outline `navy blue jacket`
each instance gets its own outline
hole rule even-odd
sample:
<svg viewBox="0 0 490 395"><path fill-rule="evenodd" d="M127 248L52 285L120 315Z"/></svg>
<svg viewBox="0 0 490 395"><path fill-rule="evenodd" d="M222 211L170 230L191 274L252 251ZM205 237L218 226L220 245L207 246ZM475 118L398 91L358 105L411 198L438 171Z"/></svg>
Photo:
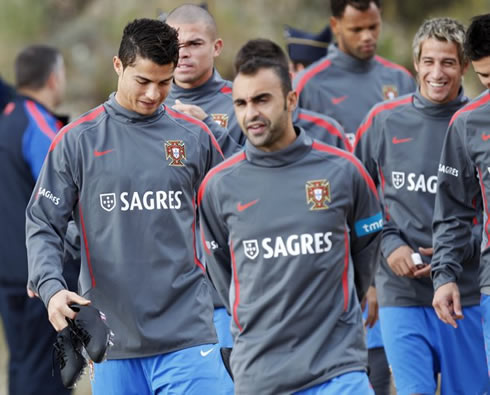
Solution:
<svg viewBox="0 0 490 395"><path fill-rule="evenodd" d="M17 94L12 101L8 103L0 117L0 191L0 207L2 219L0 229L0 285L25 286L27 282L27 259L25 243L25 210L46 155L52 140L62 125L60 121L42 105L34 100Z"/></svg>

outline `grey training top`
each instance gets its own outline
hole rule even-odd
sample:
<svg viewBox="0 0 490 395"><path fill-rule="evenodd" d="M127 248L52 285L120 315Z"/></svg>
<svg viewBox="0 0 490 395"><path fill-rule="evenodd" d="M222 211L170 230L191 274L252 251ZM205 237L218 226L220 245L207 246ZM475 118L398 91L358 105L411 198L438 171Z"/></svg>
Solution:
<svg viewBox="0 0 490 395"><path fill-rule="evenodd" d="M480 284L483 293L489 294L490 280L490 223L489 219L490 165L490 91L487 90L456 113L451 121L444 145L438 170L438 192L436 198L434 218L434 255L432 261L433 280L435 289L446 283L456 281L460 283L467 274L477 276L468 265L468 261L472 261L480 254L480 246L475 240L481 240L481 253ZM482 232L476 236L472 225L475 214L475 199L483 200L483 207L479 204L476 209L484 214Z"/></svg>
<svg viewBox="0 0 490 395"><path fill-rule="evenodd" d="M201 122L163 106L150 116L143 116L121 107L116 101L113 94L107 102L86 114L60 131L52 144L27 209L27 222L26 226L30 287L38 292L46 305L55 293L67 287L61 275L63 251L62 236L65 232L68 219L72 211L81 236L82 250L79 292L106 314L108 323L115 334L115 343L107 355L111 359L150 356L217 341L213 323L213 307L202 264L197 260L194 247L195 221L195 198L198 187L207 171L222 160L221 150L208 128Z"/></svg>
<svg viewBox="0 0 490 395"><path fill-rule="evenodd" d="M367 359L359 298L364 295L372 279L374 265L378 257L382 217L374 183L358 160L347 152L311 139L297 128L298 137L290 146L278 152L266 153L247 143L244 151L235 155L210 171L201 185L198 197L209 275L232 315L232 332L235 342L231 358L236 394L289 394L326 381L346 372L366 369Z"/></svg>
<svg viewBox="0 0 490 395"><path fill-rule="evenodd" d="M328 115L337 120L343 127L346 135L353 136L366 114L376 103L402 95L414 92L416 88L415 82L411 75L406 69L379 56L375 56L368 60L360 60L341 51L333 44L328 47L328 55L320 59L298 74L294 81L294 86L299 96L299 106L306 109Z"/></svg>
<svg viewBox="0 0 490 395"><path fill-rule="evenodd" d="M374 180L383 198L385 222L383 231L382 254L386 258L396 249L403 245L407 245L417 252L419 247L432 247L432 220L436 193L437 175L440 154L450 119L468 100L461 91L457 98L446 104L435 104L426 99L418 92L376 105L361 125L356 135L355 152L364 164ZM412 279L396 275L383 258L376 274L376 285L380 306L432 306L433 288L430 278ZM461 277L460 282L463 304L468 305L479 304L479 295L477 281L478 261L468 262L466 275ZM430 257L423 257L426 263L430 263Z"/></svg>
<svg viewBox="0 0 490 395"><path fill-rule="evenodd" d="M180 87L174 81L169 95L164 103L171 107L178 98L182 103L196 105L202 108L209 116L203 121L211 130L217 139L221 146L225 157L230 156L241 149L245 142L246 138L241 129L236 119L234 109L232 95L232 82L222 79L217 70L214 70L211 78L199 87L187 89ZM229 135L231 139L225 137Z"/></svg>

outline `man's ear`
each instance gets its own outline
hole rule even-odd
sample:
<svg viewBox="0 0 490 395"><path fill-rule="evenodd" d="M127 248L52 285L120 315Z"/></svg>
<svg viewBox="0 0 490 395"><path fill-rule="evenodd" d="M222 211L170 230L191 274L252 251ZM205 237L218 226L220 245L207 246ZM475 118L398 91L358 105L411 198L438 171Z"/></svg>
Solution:
<svg viewBox="0 0 490 395"><path fill-rule="evenodd" d="M222 50L223 46L223 40L220 38L219 38L215 40L214 45L214 57L215 57L219 56Z"/></svg>
<svg viewBox="0 0 490 395"><path fill-rule="evenodd" d="M337 36L338 31L339 27L339 21L337 17L331 16L330 19L330 27L334 35Z"/></svg>
<svg viewBox="0 0 490 395"><path fill-rule="evenodd" d="M113 66L115 71L118 76L121 76L123 72L123 66L121 61L119 57L118 56L114 56L113 59Z"/></svg>
<svg viewBox="0 0 490 395"><path fill-rule="evenodd" d="M292 112L296 108L298 99L298 96L295 90L293 90L289 92L286 98L287 108L288 112Z"/></svg>

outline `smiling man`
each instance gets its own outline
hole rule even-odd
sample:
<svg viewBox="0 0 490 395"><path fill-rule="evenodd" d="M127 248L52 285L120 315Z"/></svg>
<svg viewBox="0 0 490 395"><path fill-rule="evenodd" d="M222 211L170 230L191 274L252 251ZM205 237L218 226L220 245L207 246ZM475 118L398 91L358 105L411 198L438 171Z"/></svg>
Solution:
<svg viewBox="0 0 490 395"><path fill-rule="evenodd" d="M196 217L195 198L198 187L207 171L223 159L219 145L204 124L162 105L170 89L179 52L177 32L164 22L138 18L125 27L118 54L112 61L118 80L117 91L104 103L62 129L53 141L28 207L26 228L29 265L29 287L39 294L47 307L50 320L56 330L61 331L76 314L69 306L75 302L84 305L91 302L106 315L108 325L115 332L114 345L108 350L108 360L95 366L95 378L92 382L93 394L152 394L166 392L187 394L220 394L220 369L223 370L212 320L213 307L202 263L196 257L194 238ZM60 236L65 233L68 218L73 211L82 241L82 261L78 294L68 291L61 275L63 250Z"/></svg>
<svg viewBox="0 0 490 395"><path fill-rule="evenodd" d="M261 56L243 57L240 50L235 59L243 59L243 63L234 62L238 73L234 81L233 96L236 116L247 139L244 150L211 170L200 187L198 201L209 275L222 299L232 313L232 332L235 340L230 362L235 381L235 394L316 394L321 393L372 394L367 375L367 357L359 298L364 295L371 281L375 263L378 258L382 221L377 193L372 181L359 161L348 152L313 140L300 128L293 125L292 116L298 98L292 87L287 63Z"/></svg>
<svg viewBox="0 0 490 395"><path fill-rule="evenodd" d="M478 256L472 256L464 262L466 272L459 279L466 319L456 331L441 323L432 307L433 287L430 278L432 247L432 225L440 154L450 121L455 112L468 102L462 91L462 77L469 64L463 50L464 28L459 22L448 18L436 18L424 22L414 37L413 44L414 66L418 73L419 89L414 93L375 106L364 120L356 135L355 152L365 165L383 195L385 219L382 243L383 260L376 274L376 284L380 306L380 318L382 334L388 359L392 369L398 394L418 394L435 393L437 385L437 373L441 373L442 393L484 393L488 381L480 316L478 281ZM414 254L421 254L421 262ZM472 245L479 243L475 238Z"/></svg>

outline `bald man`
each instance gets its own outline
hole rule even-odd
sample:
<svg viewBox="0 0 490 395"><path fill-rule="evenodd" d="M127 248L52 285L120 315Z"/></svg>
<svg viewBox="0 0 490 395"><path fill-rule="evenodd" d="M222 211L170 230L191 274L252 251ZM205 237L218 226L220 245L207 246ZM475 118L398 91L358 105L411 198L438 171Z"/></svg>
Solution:
<svg viewBox="0 0 490 395"><path fill-rule="evenodd" d="M225 156L229 156L241 148L246 140L235 118L231 94L232 82L223 79L215 68L214 64L215 58L219 56L223 47L223 40L219 38L215 21L212 15L205 9L196 5L186 4L176 8L169 13L166 19L167 23L178 31L180 48L179 57L179 62L175 71L172 89L165 103L176 109L205 122L217 139Z"/></svg>

